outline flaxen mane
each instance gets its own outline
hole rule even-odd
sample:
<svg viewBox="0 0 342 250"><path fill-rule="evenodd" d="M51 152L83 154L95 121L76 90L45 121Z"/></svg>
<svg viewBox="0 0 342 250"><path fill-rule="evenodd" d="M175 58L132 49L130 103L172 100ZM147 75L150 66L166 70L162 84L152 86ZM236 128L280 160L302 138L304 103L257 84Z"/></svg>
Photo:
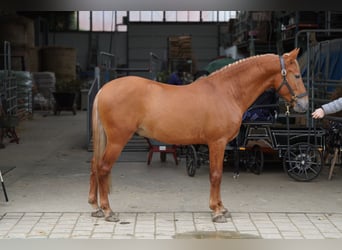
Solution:
<svg viewBox="0 0 342 250"><path fill-rule="evenodd" d="M250 57L241 59L230 64L226 65L223 67L217 70L210 74L210 76L214 75L221 72L222 71L224 71L229 68L232 68L238 65L242 65L240 64L243 63L248 62L257 58L266 57L264 56L268 56L271 54L265 54L261 55L257 55Z"/></svg>

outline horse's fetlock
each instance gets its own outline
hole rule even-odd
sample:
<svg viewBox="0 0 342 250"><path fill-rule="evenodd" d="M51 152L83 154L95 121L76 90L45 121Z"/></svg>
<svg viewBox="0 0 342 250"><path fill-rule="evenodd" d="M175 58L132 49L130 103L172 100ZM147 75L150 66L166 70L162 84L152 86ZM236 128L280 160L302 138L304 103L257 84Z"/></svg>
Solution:
<svg viewBox="0 0 342 250"><path fill-rule="evenodd" d="M95 204L97 202L95 198L91 197L93 198L88 198L88 203L91 204Z"/></svg>
<svg viewBox="0 0 342 250"><path fill-rule="evenodd" d="M104 211L107 211L109 208L109 204L103 204L99 207Z"/></svg>

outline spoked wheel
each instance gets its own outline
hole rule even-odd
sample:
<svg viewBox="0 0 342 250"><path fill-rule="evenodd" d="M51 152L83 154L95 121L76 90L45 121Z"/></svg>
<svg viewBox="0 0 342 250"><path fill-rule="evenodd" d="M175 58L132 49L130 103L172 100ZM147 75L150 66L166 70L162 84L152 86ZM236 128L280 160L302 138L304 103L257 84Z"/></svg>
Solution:
<svg viewBox="0 0 342 250"><path fill-rule="evenodd" d="M297 143L299 144L292 145L289 150L284 156L283 161L283 167L285 172L292 178L298 181L310 181L316 178L320 173L322 169L322 155L320 151L314 146L310 144L304 143Z"/></svg>
<svg viewBox="0 0 342 250"><path fill-rule="evenodd" d="M190 177L194 177L196 172L196 170L198 166L198 159L196 150L194 146L192 145L188 145L186 151L186 167L187 173Z"/></svg>
<svg viewBox="0 0 342 250"><path fill-rule="evenodd" d="M260 146L258 145L254 145L251 150L245 151L245 163L244 163L247 169L254 173L259 175L263 171L264 163L264 156L263 151L262 151Z"/></svg>

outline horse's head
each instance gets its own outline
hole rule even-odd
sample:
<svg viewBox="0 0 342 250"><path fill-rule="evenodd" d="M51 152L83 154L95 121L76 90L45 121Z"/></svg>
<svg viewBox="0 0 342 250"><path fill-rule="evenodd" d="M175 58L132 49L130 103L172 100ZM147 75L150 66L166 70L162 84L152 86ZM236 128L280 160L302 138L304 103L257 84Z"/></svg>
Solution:
<svg viewBox="0 0 342 250"><path fill-rule="evenodd" d="M302 79L299 65L296 59L299 51L299 49L295 49L288 53L284 53L283 56L280 56L280 71L282 80L276 88L277 92L288 102L293 106L294 111L299 112L305 112L308 108L308 95Z"/></svg>

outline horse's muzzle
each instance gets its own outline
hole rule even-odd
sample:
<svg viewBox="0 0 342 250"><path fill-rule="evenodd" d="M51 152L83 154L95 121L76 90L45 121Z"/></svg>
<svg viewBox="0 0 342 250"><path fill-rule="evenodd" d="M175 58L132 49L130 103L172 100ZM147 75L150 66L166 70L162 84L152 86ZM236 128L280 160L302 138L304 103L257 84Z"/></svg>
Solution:
<svg viewBox="0 0 342 250"><path fill-rule="evenodd" d="M303 113L307 111L309 106L308 98L303 98L299 99L297 99L297 100L294 104L294 108L293 106L294 111L299 113Z"/></svg>

